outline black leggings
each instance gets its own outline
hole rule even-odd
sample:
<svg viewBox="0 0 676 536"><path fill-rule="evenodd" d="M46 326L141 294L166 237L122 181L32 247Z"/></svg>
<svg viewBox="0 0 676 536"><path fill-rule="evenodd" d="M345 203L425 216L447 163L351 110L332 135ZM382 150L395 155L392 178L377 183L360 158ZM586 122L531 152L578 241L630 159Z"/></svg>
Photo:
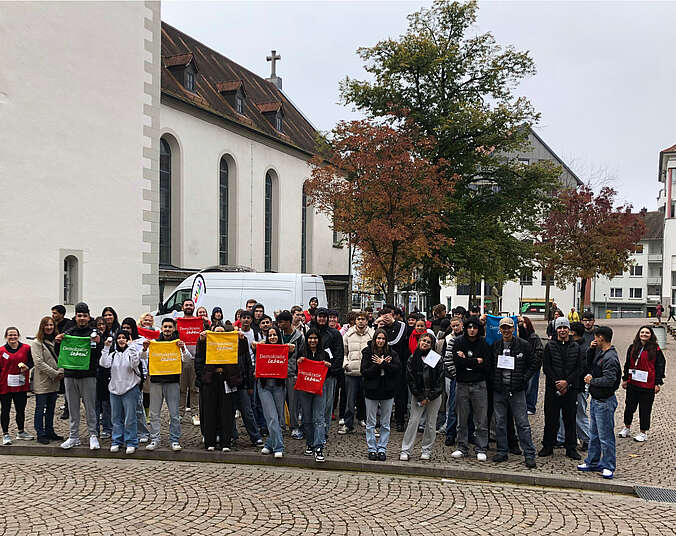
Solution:
<svg viewBox="0 0 676 536"><path fill-rule="evenodd" d="M633 416L637 408L639 409L639 422L641 431L648 431L650 427L651 413L655 395L654 389L648 389L640 388L629 384L627 385L624 416L624 424L628 429L632 422Z"/></svg>
<svg viewBox="0 0 676 536"><path fill-rule="evenodd" d="M15 412L15 418L18 430L20 432L24 431L25 414L25 410L27 402L27 392L14 392L0 395L0 426L1 424L3 434L8 434L10 418L10 412L12 401L14 402Z"/></svg>

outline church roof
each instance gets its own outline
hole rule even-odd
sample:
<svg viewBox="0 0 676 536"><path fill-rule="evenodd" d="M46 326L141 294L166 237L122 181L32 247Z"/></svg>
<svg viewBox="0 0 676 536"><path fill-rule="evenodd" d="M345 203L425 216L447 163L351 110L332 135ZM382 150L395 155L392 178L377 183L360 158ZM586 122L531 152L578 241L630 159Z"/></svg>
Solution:
<svg viewBox="0 0 676 536"><path fill-rule="evenodd" d="M163 94L177 99L266 136L310 154L316 154L316 131L287 97L276 86L226 57L166 23L162 21L162 50L163 64L161 85ZM187 56L199 65L199 71L195 78L195 93L188 91L169 69L170 66L184 66L188 64ZM241 84L246 88L246 97L243 104L243 115L238 114L222 92L239 88ZM274 126L262 113L283 109L284 115L283 132L277 131ZM169 66L168 62L179 62Z"/></svg>

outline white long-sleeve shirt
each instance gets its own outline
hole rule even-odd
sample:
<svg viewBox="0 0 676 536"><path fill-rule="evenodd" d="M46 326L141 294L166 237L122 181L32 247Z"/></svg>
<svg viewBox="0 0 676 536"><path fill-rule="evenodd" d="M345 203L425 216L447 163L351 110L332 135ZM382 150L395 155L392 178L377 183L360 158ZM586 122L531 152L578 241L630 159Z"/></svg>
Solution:
<svg viewBox="0 0 676 536"><path fill-rule="evenodd" d="M100 366L111 369L111 379L109 385L109 391L113 394L121 396L129 392L132 388L140 383L140 377L138 373L140 362L140 355L135 345L125 347L124 352L111 351L112 346L104 346L99 362Z"/></svg>

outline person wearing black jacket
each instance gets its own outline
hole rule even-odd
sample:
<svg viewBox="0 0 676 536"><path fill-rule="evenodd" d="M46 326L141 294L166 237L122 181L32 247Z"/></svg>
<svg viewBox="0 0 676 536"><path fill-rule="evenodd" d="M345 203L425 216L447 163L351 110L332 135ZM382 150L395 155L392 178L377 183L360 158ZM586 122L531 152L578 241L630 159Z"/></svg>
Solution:
<svg viewBox="0 0 676 536"><path fill-rule="evenodd" d="M170 417L169 438L170 446L173 451L180 451L182 448L179 442L181 433L181 429L179 409L180 389L180 374L171 374L167 375L149 375L150 381L150 419L151 431L150 442L145 446L146 450L156 450L160 445L160 414L163 401L166 401L169 411ZM167 317L162 322L160 335L156 341L175 341L180 349L182 362L192 361L193 357L184 342L180 340L176 327L176 322L173 318ZM148 365L148 351L150 341L144 340L143 345L142 360Z"/></svg>
<svg viewBox="0 0 676 536"><path fill-rule="evenodd" d="M390 423L395 394L398 388L398 380L401 365L397 353L387 345L387 335L384 330L377 328L372 339L362 351L362 359L360 367L360 372L363 378L366 410L366 437L369 460L385 461L388 442L390 434ZM380 435L376 445L376 438L375 431L378 409L380 409Z"/></svg>
<svg viewBox="0 0 676 536"><path fill-rule="evenodd" d="M216 436L220 439L219 448L224 452L230 452L235 418L234 393L239 389L245 390L251 386L253 381L246 339L238 341L238 363L230 365L206 365L206 335L200 336L196 348L195 362L196 384L199 388L201 416L200 420L204 436L204 443L206 450L213 451L217 447ZM230 324L224 327L221 323L212 328L214 332L234 331ZM240 347L244 347L244 351L239 351Z"/></svg>
<svg viewBox="0 0 676 536"><path fill-rule="evenodd" d="M314 456L316 462L325 462L323 449L327 439L325 417L325 394L327 387L324 383L322 395L315 394L304 391L298 391L302 410L304 433L306 443L305 456ZM328 369L333 366L331 356L323 349L319 330L313 327L307 332L304 354L299 356L297 362L299 366L306 359L322 362Z"/></svg>
<svg viewBox="0 0 676 536"><path fill-rule="evenodd" d="M457 426L457 449L450 455L455 458L460 458L468 455L468 420L472 413L476 431L476 439L475 452L479 461L487 461L486 451L488 446L488 396L487 385L492 357L492 350L483 337L479 335L481 324L477 317L470 316L464 323L464 334L456 339L453 348L453 359L456 370L456 404Z"/></svg>
<svg viewBox="0 0 676 536"><path fill-rule="evenodd" d="M422 441L422 449L421 460L429 460L436 435L436 424L437 416L441 403L445 376L443 359L434 349L436 342L435 337L430 333L425 333L420 336L416 350L408 361L406 372L408 388L411 392L411 407L409 421L402 442L400 460L408 462L421 419L425 415L425 426Z"/></svg>
<svg viewBox="0 0 676 536"><path fill-rule="evenodd" d="M325 433L328 438L329 431L330 427L337 381L339 376L343 373L344 349L342 336L338 330L329 326L328 321L329 311L325 308L321 307L316 309L316 321L310 324L319 331L322 348L329 354L329 359L331 366L328 371L323 390L323 394L325 406Z"/></svg>
<svg viewBox="0 0 676 536"><path fill-rule="evenodd" d="M396 352L399 357L401 365L399 376L399 387L395 395L394 406L394 415L397 431L403 432L405 428L405 420L408 403L408 389L406 379L406 370L410 352L408 345L407 327L405 323L394 320L394 307L386 303L381 309L381 314L378 320L382 320L382 327L387 334L388 344L392 350Z"/></svg>
<svg viewBox="0 0 676 536"><path fill-rule="evenodd" d="M556 337L547 343L543 356L543 369L546 379L544 411L545 421L543 440L543 447L537 455L544 457L552 455L559 423L559 416L562 411L565 431L565 438L566 456L579 461L580 457L576 447L576 408L578 383L582 369L582 354L580 346L572 340L569 332L570 322L564 317L560 317L555 320Z"/></svg>
<svg viewBox="0 0 676 536"><path fill-rule="evenodd" d="M67 331L66 335L91 338L90 353L90 367L86 370L77 370L64 368L64 388L69 410L69 438L61 444L61 448L68 449L80 445L79 433L80 417L80 399L84 403L91 450L98 450L100 446L97 433L96 396L96 378L98 364L103 346L103 341L101 335L90 327L90 313L88 305L82 301L75 306L75 326ZM60 334L54 339L60 344L63 339L64 334Z"/></svg>
<svg viewBox="0 0 676 536"><path fill-rule="evenodd" d="M499 327L502 337L493 343L493 356L490 375L493 387L493 396L494 412L496 420L496 439L498 452L492 459L496 462L502 462L508 460L507 417L510 408L518 432L519 442L524 453L526 467L531 468L536 468L535 457L536 452L532 439L526 404L526 389L530 379L540 367L539 361L532 351L529 342L514 336L514 326L512 318L506 317L500 320Z"/></svg>
<svg viewBox="0 0 676 536"><path fill-rule="evenodd" d="M612 329L606 326L601 326L596 329L594 342L587 353L586 374L583 381L589 386L589 393L591 397L590 410L590 439L587 457L584 462L577 467L579 471L601 471L604 479L612 479L616 468L616 454L614 428L614 415L618 404L615 394L620 384L622 373L616 349L611 344L613 333Z"/></svg>

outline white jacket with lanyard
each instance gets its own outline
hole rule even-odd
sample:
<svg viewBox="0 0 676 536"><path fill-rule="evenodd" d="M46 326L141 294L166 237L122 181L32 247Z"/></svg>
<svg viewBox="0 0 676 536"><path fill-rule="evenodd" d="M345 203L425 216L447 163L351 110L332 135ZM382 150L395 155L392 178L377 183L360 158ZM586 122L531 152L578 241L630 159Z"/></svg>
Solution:
<svg viewBox="0 0 676 536"><path fill-rule="evenodd" d="M111 377L109 385L109 389L110 393L120 396L125 394L140 383L140 375L139 371L140 363L140 355L137 345L128 345L122 353L112 349L113 345L104 347L98 364L103 367L111 369Z"/></svg>

